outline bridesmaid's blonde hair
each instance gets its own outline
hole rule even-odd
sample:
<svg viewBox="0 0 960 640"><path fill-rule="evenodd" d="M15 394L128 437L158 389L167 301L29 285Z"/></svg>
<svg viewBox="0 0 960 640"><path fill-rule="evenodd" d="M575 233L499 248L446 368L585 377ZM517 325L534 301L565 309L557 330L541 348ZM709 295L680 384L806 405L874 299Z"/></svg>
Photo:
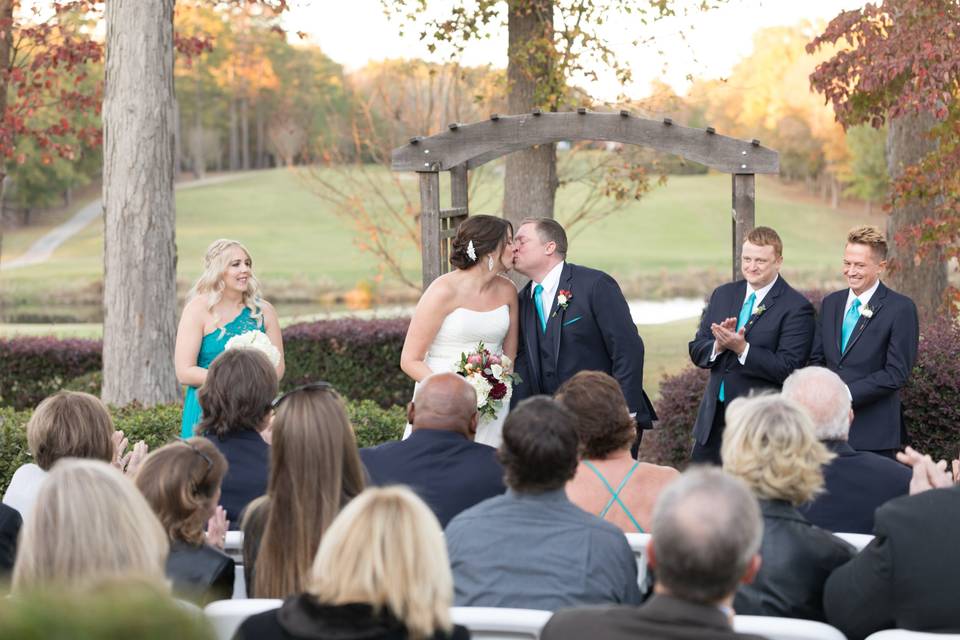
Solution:
<svg viewBox="0 0 960 640"><path fill-rule="evenodd" d="M223 275L228 266L228 250L234 247L240 248L251 262L251 271L247 284L247 288L243 295L243 304L251 311L250 316L262 324L262 312L260 308L262 299L258 281L253 272L252 266L253 262L250 253L243 244L236 240L224 239L218 239L209 245L204 256L204 270L189 292L187 297L188 301L198 296L206 296L206 309L212 313L218 325L221 319L211 310L222 298L222 292L225 286L223 279Z"/></svg>

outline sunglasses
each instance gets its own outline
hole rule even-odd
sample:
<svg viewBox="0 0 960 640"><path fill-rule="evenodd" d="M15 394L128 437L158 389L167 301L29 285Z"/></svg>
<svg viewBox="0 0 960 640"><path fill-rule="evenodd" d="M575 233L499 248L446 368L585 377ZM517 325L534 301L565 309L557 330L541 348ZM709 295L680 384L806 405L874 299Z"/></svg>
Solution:
<svg viewBox="0 0 960 640"><path fill-rule="evenodd" d="M271 409L276 410L283 401L288 397L294 394L304 391L326 390L335 391L334 386L325 381L316 381L295 388L278 396L271 404Z"/></svg>

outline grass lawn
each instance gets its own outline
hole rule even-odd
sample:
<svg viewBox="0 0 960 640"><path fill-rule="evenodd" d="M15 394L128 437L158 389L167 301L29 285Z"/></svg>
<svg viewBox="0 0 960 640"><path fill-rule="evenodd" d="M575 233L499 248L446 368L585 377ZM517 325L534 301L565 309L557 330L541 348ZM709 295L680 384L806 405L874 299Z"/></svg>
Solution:
<svg viewBox="0 0 960 640"><path fill-rule="evenodd" d="M342 292L377 279L377 259L358 248L359 239L348 220L337 214L333 205L315 196L309 174L282 169L253 173L246 179L177 191L178 280L187 287L199 274L204 248L216 237L238 238L250 248L267 297L312 299L332 290ZM730 177L726 175L672 176L667 184L608 217L573 230L570 260L610 271L633 297L657 297L678 292L702 292L730 276ZM781 185L776 179L759 176L757 186L757 223L773 226L781 233L785 244L784 276L808 285L826 280L836 283L843 237L850 226L867 221L858 208L833 210L798 189ZM102 225L97 220L59 248L49 262L18 270L0 272L0 293L7 304L95 298L102 276ZM497 211L500 200L500 180L492 175L477 188L474 211ZM12 257L48 229L29 228L8 232L4 239L4 258ZM572 184L557 193L557 215L563 221L583 199L582 187ZM395 255L411 280L419 280L419 256L416 248L395 244ZM386 191L389 202L418 201L415 179L402 179L404 194L391 185ZM383 207L372 191L356 186L356 196L370 208ZM374 184L389 185L387 170L376 169L369 175ZM321 170L334 180L340 179L333 170ZM387 279L384 286L399 287ZM882 221L882 214L869 222Z"/></svg>

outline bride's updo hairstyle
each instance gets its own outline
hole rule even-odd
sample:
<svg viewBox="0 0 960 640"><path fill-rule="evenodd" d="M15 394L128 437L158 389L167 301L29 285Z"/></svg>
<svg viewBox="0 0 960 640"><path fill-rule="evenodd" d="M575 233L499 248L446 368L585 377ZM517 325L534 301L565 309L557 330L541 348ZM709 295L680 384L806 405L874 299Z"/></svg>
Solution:
<svg viewBox="0 0 960 640"><path fill-rule="evenodd" d="M243 295L243 303L250 311L250 317L259 320L263 317L260 309L261 295L258 281L252 270L253 261L249 251L239 241L226 239L218 239L209 245L204 256L204 270L187 295L187 300L200 296L204 296L206 301L206 309L211 310L222 299L222 292L225 287L223 276L228 267L228 250L234 247L240 248L251 262L251 269L247 284L247 288Z"/></svg>
<svg viewBox="0 0 960 640"><path fill-rule="evenodd" d="M457 269L469 269L478 263L482 258L488 254L502 250L508 236L513 230L510 222L502 218L489 215L480 214L471 216L460 224L451 245L450 264ZM475 258L471 258L468 252L468 246L472 240Z"/></svg>

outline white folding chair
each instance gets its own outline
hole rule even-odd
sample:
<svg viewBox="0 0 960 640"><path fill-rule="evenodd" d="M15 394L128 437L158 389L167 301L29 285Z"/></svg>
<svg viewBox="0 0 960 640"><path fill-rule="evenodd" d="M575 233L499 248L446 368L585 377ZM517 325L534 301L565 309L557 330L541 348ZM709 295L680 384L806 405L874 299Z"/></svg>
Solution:
<svg viewBox="0 0 960 640"><path fill-rule="evenodd" d="M874 538L874 536L867 534L851 533L835 532L833 535L840 538L855 547L858 552L868 545Z"/></svg>
<svg viewBox="0 0 960 640"><path fill-rule="evenodd" d="M212 602L204 608L204 614L210 622L214 630L217 640L231 640L239 627L249 616L280 607L283 601L279 599L244 599L242 600L224 600Z"/></svg>
<svg viewBox="0 0 960 640"><path fill-rule="evenodd" d="M650 588L646 583L647 571L648 566L645 556L647 546L652 536L647 533L625 533L629 545L634 554L637 564L638 584L642 592Z"/></svg>
<svg viewBox="0 0 960 640"><path fill-rule="evenodd" d="M737 615L734 618L734 630L739 633L753 634L772 640L846 640L845 635L836 628L824 623L801 619L761 616Z"/></svg>
<svg viewBox="0 0 960 640"><path fill-rule="evenodd" d="M451 607L451 615L453 622L469 629L472 640L537 640L543 627L552 615L552 612L539 610L484 607Z"/></svg>
<svg viewBox="0 0 960 640"><path fill-rule="evenodd" d="M238 530L236 531L227 531L225 538L223 551L238 563L242 563L243 561L242 553L243 541L243 532Z"/></svg>
<svg viewBox="0 0 960 640"><path fill-rule="evenodd" d="M890 629L876 632L868 636L866 640L960 640L960 634L951 633L947 634L913 631L898 629Z"/></svg>
<svg viewBox="0 0 960 640"><path fill-rule="evenodd" d="M235 573L232 597L233 600L242 599L247 599L247 589L245 581L244 566L241 564L235 564Z"/></svg>

